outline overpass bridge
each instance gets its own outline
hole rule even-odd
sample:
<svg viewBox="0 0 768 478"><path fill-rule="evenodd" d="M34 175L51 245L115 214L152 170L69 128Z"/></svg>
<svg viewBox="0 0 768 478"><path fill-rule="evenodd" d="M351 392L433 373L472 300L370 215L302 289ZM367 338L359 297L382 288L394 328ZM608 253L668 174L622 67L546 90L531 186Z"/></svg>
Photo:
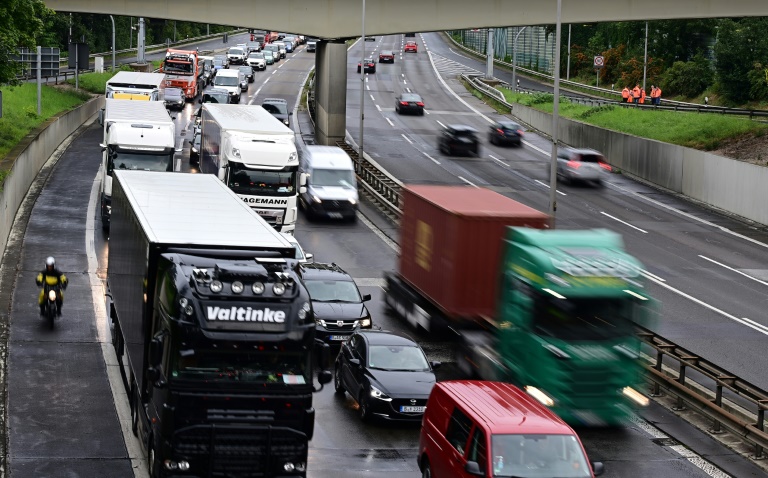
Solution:
<svg viewBox="0 0 768 478"><path fill-rule="evenodd" d="M347 50L343 40L360 36L362 29L364 0L288 0L281 2L257 0L117 0L106 2L102 0L43 0L47 6L57 11L107 14L190 21L287 32L317 37L324 41L318 42L316 64L316 138L319 144L331 144L344 139L346 127L346 84ZM376 35L478 28L554 24L557 20L557 0L476 0L469 2L462 0L368 0L365 4L365 31L367 35ZM560 22L567 23L696 18L714 18L768 15L768 2L761 0L562 0Z"/></svg>

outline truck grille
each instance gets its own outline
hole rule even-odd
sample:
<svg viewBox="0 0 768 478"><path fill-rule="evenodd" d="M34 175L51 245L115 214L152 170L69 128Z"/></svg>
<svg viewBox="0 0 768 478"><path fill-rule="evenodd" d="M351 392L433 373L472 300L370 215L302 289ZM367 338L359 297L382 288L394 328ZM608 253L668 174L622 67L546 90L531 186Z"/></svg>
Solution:
<svg viewBox="0 0 768 478"><path fill-rule="evenodd" d="M327 211L349 211L354 209L350 202L346 200L323 200L322 203L322 208Z"/></svg>
<svg viewBox="0 0 768 478"><path fill-rule="evenodd" d="M227 478L233 477L244 478L253 478L271 476L280 472L286 462L298 463L302 462L306 463L308 448L306 435L299 431L284 427L228 425L218 425L213 424L191 426L178 430L173 436L173 453L201 466L207 465L208 473L204 476Z"/></svg>

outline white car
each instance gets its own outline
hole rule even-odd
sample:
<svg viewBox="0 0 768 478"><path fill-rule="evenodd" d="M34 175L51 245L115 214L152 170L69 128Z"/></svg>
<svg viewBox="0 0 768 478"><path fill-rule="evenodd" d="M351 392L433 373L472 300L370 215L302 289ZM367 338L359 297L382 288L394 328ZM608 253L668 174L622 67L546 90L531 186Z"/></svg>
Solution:
<svg viewBox="0 0 768 478"><path fill-rule="evenodd" d="M233 47L228 50L227 55L230 65L240 65L244 64L246 58L245 49L240 47Z"/></svg>
<svg viewBox="0 0 768 478"><path fill-rule="evenodd" d="M313 254L309 253L305 253L303 249L296 238L292 234L288 233L281 233L294 247L296 250L295 260L296 259L301 263L309 263L313 262Z"/></svg>
<svg viewBox="0 0 768 478"><path fill-rule="evenodd" d="M248 65L252 67L252 69L257 70L266 70L266 61L264 55L264 53L260 52L253 52L248 55L247 61Z"/></svg>
<svg viewBox="0 0 768 478"><path fill-rule="evenodd" d="M278 48L279 54L281 59L286 57L287 52L285 43L281 41L276 41L278 42L273 42L272 44L277 46Z"/></svg>

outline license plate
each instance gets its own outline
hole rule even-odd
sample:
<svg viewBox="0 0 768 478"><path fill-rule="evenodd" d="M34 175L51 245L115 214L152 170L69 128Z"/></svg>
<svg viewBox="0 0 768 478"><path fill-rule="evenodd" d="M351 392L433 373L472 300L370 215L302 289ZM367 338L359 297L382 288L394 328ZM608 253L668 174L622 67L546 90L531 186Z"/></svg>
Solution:
<svg viewBox="0 0 768 478"><path fill-rule="evenodd" d="M342 214L338 212L329 212L328 215L331 218L340 219L342 218Z"/></svg>
<svg viewBox="0 0 768 478"><path fill-rule="evenodd" d="M426 410L426 406L401 406L400 408L400 412L407 413L422 413Z"/></svg>
<svg viewBox="0 0 768 478"><path fill-rule="evenodd" d="M331 335L330 338L331 341L343 341L347 339L347 336L335 335Z"/></svg>

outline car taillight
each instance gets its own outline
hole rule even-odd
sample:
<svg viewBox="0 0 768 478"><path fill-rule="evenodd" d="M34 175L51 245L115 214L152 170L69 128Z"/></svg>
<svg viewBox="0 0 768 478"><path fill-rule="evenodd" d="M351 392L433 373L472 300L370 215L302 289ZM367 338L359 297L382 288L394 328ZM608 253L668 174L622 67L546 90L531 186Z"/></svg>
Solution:
<svg viewBox="0 0 768 478"><path fill-rule="evenodd" d="M610 165L604 162L598 162L599 165L604 169L610 172L612 169Z"/></svg>
<svg viewBox="0 0 768 478"><path fill-rule="evenodd" d="M570 162L569 160L567 164L570 168L577 169L581 166L581 163L577 161L571 160Z"/></svg>
<svg viewBox="0 0 768 478"><path fill-rule="evenodd" d="M400 101L400 104L404 106L408 106L409 103L406 101Z"/></svg>
<svg viewBox="0 0 768 478"><path fill-rule="evenodd" d="M504 130L500 129L495 130L499 133L499 134L504 135Z"/></svg>
<svg viewBox="0 0 768 478"><path fill-rule="evenodd" d="M523 131L521 130L517 130L518 135L523 136Z"/></svg>
<svg viewBox="0 0 768 478"><path fill-rule="evenodd" d="M424 103L422 102L417 102L417 104L416 102L417 106L423 107L424 105Z"/></svg>

